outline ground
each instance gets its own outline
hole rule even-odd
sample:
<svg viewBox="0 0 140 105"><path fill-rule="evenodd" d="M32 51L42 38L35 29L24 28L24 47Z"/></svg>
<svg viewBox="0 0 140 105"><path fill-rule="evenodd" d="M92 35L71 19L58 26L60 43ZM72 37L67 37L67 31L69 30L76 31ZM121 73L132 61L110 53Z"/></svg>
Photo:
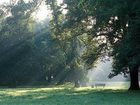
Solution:
<svg viewBox="0 0 140 105"><path fill-rule="evenodd" d="M0 105L140 105L140 91L136 91L118 90L101 89L85 88L77 88L59 87L55 87L53 88L24 88L6 89L0 89Z"/></svg>

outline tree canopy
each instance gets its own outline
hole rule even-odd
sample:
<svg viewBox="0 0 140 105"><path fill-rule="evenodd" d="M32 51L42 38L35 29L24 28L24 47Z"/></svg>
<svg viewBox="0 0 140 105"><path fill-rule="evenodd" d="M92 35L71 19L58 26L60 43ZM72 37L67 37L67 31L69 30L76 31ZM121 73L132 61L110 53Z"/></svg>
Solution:
<svg viewBox="0 0 140 105"><path fill-rule="evenodd" d="M140 2L137 0L134 1L130 0L125 1L123 0L116 1L110 0L84 0L76 1L72 0L68 1L69 0L64 0L64 3L68 4L67 5L68 12L66 15L66 21L65 23L68 28L72 30L73 33L77 33L77 30L79 33L75 35L82 35L86 33L88 35L92 36L92 39L94 39L98 40L98 45L99 43L98 49L101 48L101 50L99 54L100 56L95 55L95 50L92 50L92 57L89 53L87 59L92 59L90 60L95 61L95 57L98 58L102 55L106 55L114 57L113 58L113 71L114 72L109 75L110 78L119 74L122 73L126 74L126 73L130 72L131 84L130 89L139 89L138 82L138 77L139 59L140 61L139 53L140 49L139 36L139 26L140 10L139 6Z"/></svg>
<svg viewBox="0 0 140 105"><path fill-rule="evenodd" d="M41 0L34 0L31 2L25 3L25 0L19 0L18 2L14 2L9 5L2 5L0 9L0 58L1 56L0 63L0 85L7 85L14 86L22 84L27 84L31 82L38 84L60 84L66 82L74 82L76 86L80 85L78 83L86 80L86 74L89 69L93 68L99 59L105 59L107 55L113 59L113 69L109 76L111 78L122 73L126 78L126 74L130 73L130 78L131 84L130 89L135 90L139 89L138 76L140 64L140 34L139 36L140 28L140 0L119 0L115 1L111 0L65 0L60 4L57 3L57 0L45 0L46 4L48 8L51 12L51 17L47 18L44 22L38 23L33 19L32 15L39 7L42 2Z"/></svg>

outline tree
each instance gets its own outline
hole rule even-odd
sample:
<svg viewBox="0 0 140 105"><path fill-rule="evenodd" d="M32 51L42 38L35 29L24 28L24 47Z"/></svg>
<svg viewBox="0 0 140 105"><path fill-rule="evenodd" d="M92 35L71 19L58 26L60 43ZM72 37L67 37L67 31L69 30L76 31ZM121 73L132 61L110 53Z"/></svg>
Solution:
<svg viewBox="0 0 140 105"><path fill-rule="evenodd" d="M107 1L104 2L101 9L99 9L100 11L102 10L104 14L105 12L103 9L108 5L109 8L106 10L106 14L105 14L107 21L103 20L101 20L102 25L106 25L104 26L112 30L108 31L107 32L107 36L106 36L109 40L112 46L113 50L112 54L114 59L114 65L113 63L114 71L113 69L114 75L114 76L119 74L122 73L128 73L128 68L129 70L131 82L129 90L137 90L139 89L138 76L139 62L140 58L139 57L139 53L140 49L138 40L139 40L138 34L139 32L139 26L138 28L139 22L139 18L140 18L138 14L139 14L140 9L138 6L139 3L140 5L140 2L136 0L134 1L131 0L125 1L120 0L120 1L115 2L111 1L107 2ZM101 4L100 2L97 3ZM107 24L109 23L110 21L110 24ZM113 18L114 16L114 20ZM102 29L104 29L103 27ZM115 5L112 5L113 4ZM107 22L108 20L108 23Z"/></svg>
<svg viewBox="0 0 140 105"><path fill-rule="evenodd" d="M0 72L1 76L0 77L1 85L5 85L7 86L14 87L17 85L27 84L33 78L31 77L37 73L34 73L39 71L36 71L38 67L35 66L33 59L32 51L33 51L33 34L32 30L30 30L29 24L33 24L31 22L31 11L34 10L36 3L34 2L30 3L32 2L26 4L23 0L18 0L20 1L16 4L14 4L6 6L6 8L11 8L6 11L11 13L11 16L5 16L3 21L2 22L2 26L0 32L1 33L0 40L0 44L1 44L0 48L1 52L0 53L1 57L0 64Z"/></svg>
<svg viewBox="0 0 140 105"><path fill-rule="evenodd" d="M76 38L71 38L73 37L73 33L74 35L76 34L69 31L70 30L64 29L66 30L62 32L63 28L64 30L63 26L65 15L64 17L63 10L65 9L64 6L66 4L60 4L60 6L58 6L56 0L46 0L46 3L51 7L52 13L52 18L50 22L51 24L51 29L52 39L54 40L53 43L58 44L56 45L60 48L56 50L59 52L60 50L61 54L62 58L63 56L62 62L63 62L62 64L56 63L61 67L62 67L60 71L59 69L59 74L57 78L58 82L58 84L68 81L70 82L74 82L76 87L77 85L78 87L77 83L79 83L76 81L81 81L85 75L84 76L85 72L81 67L81 61L80 56L81 56L78 50L78 48L81 48L80 42L80 38L74 37ZM55 56L54 57L56 60ZM58 55L57 58L58 60ZM54 61L53 62L54 64Z"/></svg>
<svg viewBox="0 0 140 105"><path fill-rule="evenodd" d="M107 53L112 56L113 56L114 60L114 65L113 63L114 68L113 73L108 76L111 77L119 74L122 73L126 74L129 71L125 69L129 67L131 82L130 90L135 90L139 89L138 80L139 57L139 53L140 49L139 44L139 35L138 37L139 30L139 26L138 28L139 22L139 16L140 10L139 6L140 2L137 0L132 1L132 0L123 1L123 0L116 1L108 0L88 0L72 1L64 0L64 1L67 5L68 12L66 16L67 18L67 23L69 24L70 28L77 30L83 33L79 34L80 35L87 33L87 34L92 36L94 40L95 39L100 39L101 41L97 42L101 45L97 48L101 48L103 52L103 53L98 54L101 55ZM88 55L91 60L95 61L94 58L97 57L95 58L101 57L93 54L93 56ZM83 23L85 27L84 27L79 30L78 30L82 25ZM72 26L77 26L75 27L71 27ZM75 32L76 34L76 31L72 31ZM94 23L95 20L95 25ZM90 26L92 27L87 27Z"/></svg>

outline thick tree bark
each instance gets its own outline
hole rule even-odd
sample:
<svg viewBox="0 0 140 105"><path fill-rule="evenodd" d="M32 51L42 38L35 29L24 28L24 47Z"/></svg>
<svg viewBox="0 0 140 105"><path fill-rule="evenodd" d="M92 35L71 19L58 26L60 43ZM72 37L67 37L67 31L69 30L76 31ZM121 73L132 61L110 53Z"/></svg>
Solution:
<svg viewBox="0 0 140 105"><path fill-rule="evenodd" d="M51 75L48 75L48 80L47 81L49 85L51 82Z"/></svg>
<svg viewBox="0 0 140 105"><path fill-rule="evenodd" d="M138 74L139 70L139 66L137 66L133 67L130 71L130 86L129 90L139 90L140 89L139 86L139 81L138 76L139 78Z"/></svg>

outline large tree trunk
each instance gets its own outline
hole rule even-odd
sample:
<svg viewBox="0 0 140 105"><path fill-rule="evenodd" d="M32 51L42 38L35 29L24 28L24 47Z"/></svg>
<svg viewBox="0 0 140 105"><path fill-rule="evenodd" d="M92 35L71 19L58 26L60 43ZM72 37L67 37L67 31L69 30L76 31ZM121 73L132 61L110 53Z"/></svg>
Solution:
<svg viewBox="0 0 140 105"><path fill-rule="evenodd" d="M79 81L77 80L75 80L75 87L80 87Z"/></svg>
<svg viewBox="0 0 140 105"><path fill-rule="evenodd" d="M51 75L48 75L48 84L52 83L51 82Z"/></svg>
<svg viewBox="0 0 140 105"><path fill-rule="evenodd" d="M140 89L139 86L139 81L138 76L139 78L138 74L139 70L139 66L137 66L133 67L130 71L130 86L129 90L139 90Z"/></svg>

